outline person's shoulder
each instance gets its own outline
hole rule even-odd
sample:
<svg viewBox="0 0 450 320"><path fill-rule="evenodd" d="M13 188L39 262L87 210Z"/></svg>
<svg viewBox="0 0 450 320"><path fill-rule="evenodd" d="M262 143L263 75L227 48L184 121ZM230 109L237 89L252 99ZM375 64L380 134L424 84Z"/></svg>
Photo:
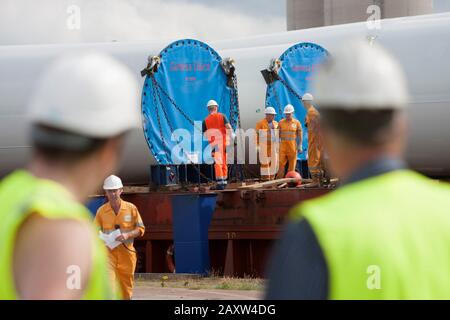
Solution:
<svg viewBox="0 0 450 320"><path fill-rule="evenodd" d="M97 209L97 213L96 213L97 215L102 214L106 212L110 209L110 206L108 202L106 202Z"/></svg>
<svg viewBox="0 0 450 320"><path fill-rule="evenodd" d="M352 205L347 201L340 201L340 198L348 193L344 190L348 187L346 186L334 190L318 197L306 200L296 205L291 209L289 213L289 217L294 221L299 221L303 218L307 218L310 214L315 215L321 212L327 211L334 212L333 208L345 202L344 206L345 205Z"/></svg>
<svg viewBox="0 0 450 320"><path fill-rule="evenodd" d="M133 210L131 211L137 210L137 209L136 205L130 202L122 200L127 208L129 210Z"/></svg>
<svg viewBox="0 0 450 320"><path fill-rule="evenodd" d="M446 183L443 183L438 180L432 179L418 172L407 169L405 170L399 170L393 173L396 175L396 180L401 181L405 186L412 185L416 186L414 190L419 190L422 194L426 195L426 199L433 200L443 204L443 203L450 204L450 184Z"/></svg>
<svg viewBox="0 0 450 320"><path fill-rule="evenodd" d="M309 112L310 113L315 116L319 116L320 115L317 109L313 107L312 106Z"/></svg>

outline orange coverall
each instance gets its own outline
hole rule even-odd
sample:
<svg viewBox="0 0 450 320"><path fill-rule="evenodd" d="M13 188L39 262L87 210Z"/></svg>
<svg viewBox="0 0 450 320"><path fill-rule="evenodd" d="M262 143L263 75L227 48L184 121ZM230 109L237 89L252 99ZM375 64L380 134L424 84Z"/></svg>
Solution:
<svg viewBox="0 0 450 320"><path fill-rule="evenodd" d="M277 176L278 179L283 178L285 170L286 163L288 163L288 171L295 171L297 160L297 140L298 138L301 144L302 138L302 128L301 124L298 120L294 119L289 120L283 119L278 123L280 140L279 164L279 168Z"/></svg>
<svg viewBox="0 0 450 320"><path fill-rule="evenodd" d="M226 149L227 141L226 126L225 126L228 122L227 118L221 113L214 113L209 115L208 115L204 121L206 134L209 143L214 151L213 152L213 156L215 164L214 166L216 179L219 184L226 184L228 172L227 171L227 160Z"/></svg>
<svg viewBox="0 0 450 320"><path fill-rule="evenodd" d="M259 147L260 169L261 176L261 180L270 180L274 178L277 171L278 157L278 153L275 149L276 145L275 143L272 147L272 142L273 136L278 128L278 124L274 119L270 124L265 118L257 122L255 130L256 130L256 142Z"/></svg>
<svg viewBox="0 0 450 320"><path fill-rule="evenodd" d="M110 276L115 290L117 290L116 283L119 282L123 299L131 299L134 282L134 275L137 258L133 244L133 239L128 239L122 244L111 250L107 247L109 254ZM97 226L101 228L102 232L109 233L115 230L116 225L120 227L121 232L124 233L138 229L141 237L144 234L145 228L138 210L134 204L121 200L121 205L117 216L109 203L109 202L100 207L97 211L95 222Z"/></svg>
<svg viewBox="0 0 450 320"><path fill-rule="evenodd" d="M319 122L320 116L319 112L315 108L311 106L307 112L305 123L308 129L308 167L310 172L312 176L316 176L322 172L321 153L321 144L319 130Z"/></svg>

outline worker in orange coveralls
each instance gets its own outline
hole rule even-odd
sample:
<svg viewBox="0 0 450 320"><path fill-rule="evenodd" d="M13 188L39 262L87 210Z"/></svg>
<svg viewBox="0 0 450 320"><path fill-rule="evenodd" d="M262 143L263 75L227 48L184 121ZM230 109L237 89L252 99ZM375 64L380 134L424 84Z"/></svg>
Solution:
<svg viewBox="0 0 450 320"><path fill-rule="evenodd" d="M215 174L217 185L211 189L220 190L224 190L227 184L228 173L227 170L227 160L226 147L232 139L232 128L227 117L223 114L218 112L218 103L214 100L210 100L207 104L209 114L203 122L203 132L205 134L212 149L212 154L214 161Z"/></svg>
<svg viewBox="0 0 450 320"><path fill-rule="evenodd" d="M118 291L116 287L117 281L120 285L120 290L123 299L131 300L134 282L134 274L136 265L137 257L133 244L134 239L143 235L145 231L145 228L138 210L134 204L122 200L120 196L123 190L122 180L119 177L112 175L105 179L103 188L109 201L98 209L95 219L95 223L100 227L102 232L107 234L119 229L121 234L117 236L115 240L123 243L112 249L108 248L111 279L116 292Z"/></svg>
<svg viewBox="0 0 450 320"><path fill-rule="evenodd" d="M305 93L302 98L303 104L307 112L305 120L305 123L308 130L308 167L311 177L313 181L311 186L320 186L323 173L321 144L319 132L319 123L320 115L316 108L312 105L313 97L310 93Z"/></svg>
<svg viewBox="0 0 450 320"><path fill-rule="evenodd" d="M257 150L259 154L260 162L260 170L261 180L264 181L272 180L274 178L277 171L277 164L278 153L276 150L276 144L271 142L277 137L275 130L278 130L278 123L274 119L276 112L274 108L269 106L265 110L265 118L257 122L255 129L256 131L256 140Z"/></svg>
<svg viewBox="0 0 450 320"><path fill-rule="evenodd" d="M285 105L284 112L285 118L281 120L278 125L279 129L280 148L279 157L279 168L277 176L277 179L280 179L284 177L286 164L288 163L288 172L295 171L297 162L297 153L302 151L302 127L300 121L299 121L293 117L294 108L291 104Z"/></svg>

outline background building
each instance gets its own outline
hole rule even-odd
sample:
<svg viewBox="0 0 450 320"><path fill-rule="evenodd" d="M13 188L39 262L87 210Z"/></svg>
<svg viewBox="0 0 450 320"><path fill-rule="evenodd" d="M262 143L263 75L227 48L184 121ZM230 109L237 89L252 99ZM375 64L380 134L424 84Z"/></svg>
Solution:
<svg viewBox="0 0 450 320"><path fill-rule="evenodd" d="M381 10L381 19L388 18L426 14L433 13L433 0L287 0L286 6L287 18L287 29L291 30L308 28L364 21L371 15L367 13L367 8L371 5L378 5Z"/></svg>

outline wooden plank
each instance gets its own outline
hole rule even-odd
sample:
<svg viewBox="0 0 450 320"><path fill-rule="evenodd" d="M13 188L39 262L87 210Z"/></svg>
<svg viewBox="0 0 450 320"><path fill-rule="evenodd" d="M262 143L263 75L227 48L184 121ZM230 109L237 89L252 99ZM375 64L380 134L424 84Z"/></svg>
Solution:
<svg viewBox="0 0 450 320"><path fill-rule="evenodd" d="M276 186L280 184L287 183L297 182L299 179L293 178L281 178L283 179L278 179L270 181L248 185L242 186L238 188L241 189L253 189L267 187ZM309 179L301 179L302 183L306 183L312 181Z"/></svg>

